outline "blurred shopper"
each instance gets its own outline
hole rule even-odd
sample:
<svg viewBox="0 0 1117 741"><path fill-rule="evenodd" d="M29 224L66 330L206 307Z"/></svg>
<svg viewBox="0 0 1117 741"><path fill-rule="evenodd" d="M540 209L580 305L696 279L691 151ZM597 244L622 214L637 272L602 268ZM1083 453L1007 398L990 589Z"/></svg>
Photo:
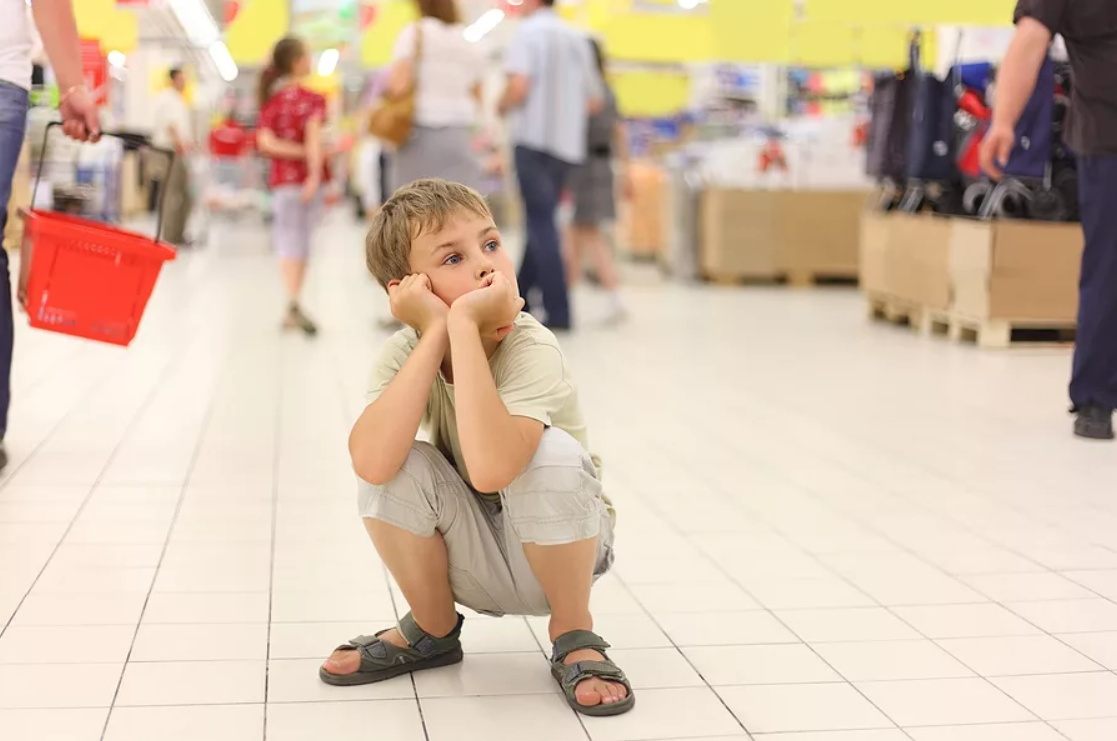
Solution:
<svg viewBox="0 0 1117 741"><path fill-rule="evenodd" d="M611 248L604 238L601 226L616 219L616 185L614 177L614 159L620 163L622 170L621 182L627 198L631 189L628 177L628 153L626 133L620 119L614 92L606 84L603 108L589 118L586 160L573 170L569 185L574 197L574 215L566 243L566 263L569 287L573 288L582 276L585 253L589 253L597 279L608 294L610 304L608 322L622 321L626 313L620 290L618 273ZM604 53L600 44L591 38L590 43L602 80L605 75Z"/></svg>
<svg viewBox="0 0 1117 741"><path fill-rule="evenodd" d="M533 288L541 290L547 326L558 331L571 328L571 314L556 217L557 206L571 167L585 161L588 117L601 109L604 90L585 36L564 22L553 9L554 0L523 0L522 10L526 15L508 49L506 65L509 80L499 105L500 112L510 114L510 135L514 148L515 165L527 219L527 243L517 282L526 300Z"/></svg>
<svg viewBox="0 0 1117 741"><path fill-rule="evenodd" d="M157 173L161 188L167 188L163 200L163 237L166 241L179 246L188 246L186 227L192 207L188 158L194 148L194 141L190 107L185 97L186 77L181 69L176 68L169 71L170 86L160 93L153 103L154 127L152 141L155 146L174 151L177 156L168 173L165 161L158 157L149 158Z"/></svg>
<svg viewBox="0 0 1117 741"><path fill-rule="evenodd" d="M1061 34L1065 39L1073 75L1073 96L1068 127L1068 144L1078 157L1082 219L1086 241L1080 281L1080 304L1074 368L1070 389L1077 436L1093 439L1114 439L1113 412L1117 405L1117 80L1117 3L1112 0L1020 0L1015 13L1017 29L998 76L993 122L982 149L982 164L986 171L999 178L1015 144L1015 127L1031 96L1054 35Z"/></svg>
<svg viewBox="0 0 1117 741"><path fill-rule="evenodd" d="M7 207L11 192L13 178L25 137L32 72L33 33L26 3L22 0L0 0L0 234L4 231L8 216ZM36 0L33 6L33 16L44 48L51 62L60 90L60 110L65 134L80 140L98 139L100 132L98 109L84 83L79 39L71 0ZM8 458L2 442L7 429L14 328L8 254L0 248L0 266L3 272L3 284L0 290L0 468L6 466Z"/></svg>
<svg viewBox="0 0 1117 741"><path fill-rule="evenodd" d="M403 95L415 84L415 110L411 136L389 159L389 183L393 190L420 179L436 177L478 188L480 183L480 169L471 147L472 129L476 122L481 95L481 77L485 61L476 44L466 41L455 0L416 0L421 19L403 28L396 41L387 83L387 92L393 96Z"/></svg>
<svg viewBox="0 0 1117 741"><path fill-rule="evenodd" d="M307 48L300 39L288 37L279 41L274 48L270 64L261 75L259 93L258 147L261 153L271 159L269 186L272 192L273 215L272 230L274 246L279 257L282 274L289 301L283 328L300 330L310 337L317 333L317 327L305 314L300 303L314 227L321 204L321 189L325 167L322 138L326 107L324 97L301 85L300 80L311 72L311 61Z"/></svg>

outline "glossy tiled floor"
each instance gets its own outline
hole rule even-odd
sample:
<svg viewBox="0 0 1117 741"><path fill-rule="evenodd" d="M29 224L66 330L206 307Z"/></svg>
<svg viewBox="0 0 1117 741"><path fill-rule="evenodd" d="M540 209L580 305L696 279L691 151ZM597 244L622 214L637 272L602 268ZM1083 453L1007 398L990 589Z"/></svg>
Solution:
<svg viewBox="0 0 1117 741"><path fill-rule="evenodd" d="M221 226L212 247L168 267L136 344L126 352L23 330L18 339L9 467L0 484L0 733L4 741L300 741L307 739L401 741L643 741L690 738L792 741L1105 741L1117 736L1117 449L1074 442L1063 413L1067 352L984 353L866 323L856 293L678 288L636 270L630 291L634 320L616 331L592 326L601 305L588 293L579 297L584 329L564 342L580 378L594 442L606 460L606 482L620 509L619 564L594 592L597 623L639 692L638 710L618 719L579 719L555 692L540 647L546 626L533 620L469 618L464 636L469 656L463 665L365 688L336 689L317 682L316 663L339 641L386 626L402 607L356 520L345 440L380 333L373 322L386 306L363 272L359 230L336 224L323 233L308 303L324 325L317 341L280 336L274 326L281 300L261 229Z"/></svg>

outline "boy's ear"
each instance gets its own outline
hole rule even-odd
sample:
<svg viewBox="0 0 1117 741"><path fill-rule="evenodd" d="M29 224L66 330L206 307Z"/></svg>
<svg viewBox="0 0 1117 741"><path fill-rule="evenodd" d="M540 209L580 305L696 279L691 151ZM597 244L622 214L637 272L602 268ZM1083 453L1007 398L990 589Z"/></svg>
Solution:
<svg viewBox="0 0 1117 741"><path fill-rule="evenodd" d="M386 285L389 290L398 286L401 284L401 280L392 280Z"/></svg>

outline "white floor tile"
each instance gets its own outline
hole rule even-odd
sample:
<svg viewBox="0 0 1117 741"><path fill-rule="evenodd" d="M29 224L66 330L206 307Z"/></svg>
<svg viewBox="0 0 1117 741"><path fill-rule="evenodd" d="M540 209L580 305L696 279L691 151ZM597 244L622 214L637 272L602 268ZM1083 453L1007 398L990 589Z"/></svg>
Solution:
<svg viewBox="0 0 1117 741"><path fill-rule="evenodd" d="M395 741L424 741L423 726L415 699L366 702L361 701L270 704L267 708L267 730L266 741L305 741L312 738L333 739L391 739Z"/></svg>
<svg viewBox="0 0 1117 741"><path fill-rule="evenodd" d="M69 709L55 709L40 709L0 710L0 736L7 741L101 741L102 733L109 708Z"/></svg>
<svg viewBox="0 0 1117 741"><path fill-rule="evenodd" d="M1000 605L988 604L909 607L894 608L893 612L927 637L937 639L999 636L1038 635L1041 630Z"/></svg>
<svg viewBox="0 0 1117 741"><path fill-rule="evenodd" d="M702 678L684 655L675 648L661 648L659 649L635 649L609 650L609 656L625 673L635 689L662 689L706 686Z"/></svg>
<svg viewBox="0 0 1117 741"><path fill-rule="evenodd" d="M267 698L269 703L306 702L329 702L359 700L388 700L414 698L415 692L410 677L404 676L372 684L350 687L338 687L327 684L320 679L319 674L323 659L296 659L292 660L272 660L269 664Z"/></svg>
<svg viewBox="0 0 1117 741"><path fill-rule="evenodd" d="M372 591L350 592L281 592L274 596L271 613L273 622L315 622L332 620L353 622L366 621L373 627L380 625L376 630L393 625L396 618L390 595L386 592Z"/></svg>
<svg viewBox="0 0 1117 741"><path fill-rule="evenodd" d="M895 725L847 683L831 684L731 687L718 688L717 692L748 731L754 734L806 731L824 731L891 728Z"/></svg>
<svg viewBox="0 0 1117 741"><path fill-rule="evenodd" d="M0 637L0 664L85 664L104 663L123 664L127 658L136 629L130 625L107 625L103 626L89 626L9 627ZM57 671L65 671L65 667L58 667Z"/></svg>
<svg viewBox="0 0 1117 741"><path fill-rule="evenodd" d="M143 623L175 624L194 623L264 623L268 621L269 598L267 592L238 594L234 593L152 593L143 615Z"/></svg>
<svg viewBox="0 0 1117 741"><path fill-rule="evenodd" d="M144 608L146 594L139 592L88 594L29 594L13 618L12 624L16 626L123 625L136 625Z"/></svg>
<svg viewBox="0 0 1117 741"><path fill-rule="evenodd" d="M1069 579L1109 599L1117 599L1117 570L1086 570L1084 571L1070 571L1063 574Z"/></svg>
<svg viewBox="0 0 1117 741"><path fill-rule="evenodd" d="M624 715L604 718L583 717L582 721L592 741L657 741L665 739L712 736L735 736L741 732L741 725L724 707L712 690L705 688L645 690L638 692L635 709ZM577 737L571 735L564 738L573 739Z"/></svg>
<svg viewBox="0 0 1117 741"><path fill-rule="evenodd" d="M1059 640L1111 671L1117 670L1117 632L1108 632L1104 633L1091 633L1065 634L1058 636Z"/></svg>
<svg viewBox="0 0 1117 741"><path fill-rule="evenodd" d="M854 608L850 609L804 610L779 610L775 615L804 641L812 643L839 641L885 641L915 639L920 635L892 613L882 608Z"/></svg>
<svg viewBox="0 0 1117 741"><path fill-rule="evenodd" d="M699 583L669 585L649 584L636 585L631 588L633 596L653 615L661 613L699 613L756 609L760 607L739 587L730 583Z"/></svg>
<svg viewBox="0 0 1117 741"><path fill-rule="evenodd" d="M1080 720L1052 721L1051 725L1063 734L1069 741L1110 741L1117 736L1117 717L1104 719L1090 720Z"/></svg>
<svg viewBox="0 0 1117 741"><path fill-rule="evenodd" d="M998 574L975 575L960 577L967 583L990 598L999 602L1006 602L1030 600L1051 600L1088 599L1094 595L1069 579L1056 573L1045 572L1041 573Z"/></svg>
<svg viewBox="0 0 1117 741"><path fill-rule="evenodd" d="M1034 715L983 679L943 679L895 682L867 682L857 684L859 690L901 727L1016 722L1034 720Z"/></svg>
<svg viewBox="0 0 1117 741"><path fill-rule="evenodd" d="M1049 636L1024 636L1020 637L1010 637L958 639L939 641L941 647L983 676L989 677L1033 674L1055 674L1101 670L1100 666L1065 644Z"/></svg>
<svg viewBox="0 0 1117 741"><path fill-rule="evenodd" d="M685 654L705 680L712 686L755 684L777 684L835 682L841 681L841 677L807 646L800 644L779 645L696 647L684 649Z"/></svg>
<svg viewBox="0 0 1117 741"><path fill-rule="evenodd" d="M1005 605L1012 611L1049 633L1068 633L1117 631L1117 604L1106 600L1094 599L1092 600L1077 600L1034 602L1016 602Z"/></svg>
<svg viewBox="0 0 1117 741"><path fill-rule="evenodd" d="M840 731L806 732L802 733L758 734L753 735L754 741L910 741L910 737L900 730L882 730Z"/></svg>
<svg viewBox="0 0 1117 741"><path fill-rule="evenodd" d="M6 664L0 666L0 708L15 709L54 708L87 708L110 707L121 675L122 664Z"/></svg>
<svg viewBox="0 0 1117 741"><path fill-rule="evenodd" d="M991 680L1006 693L1044 720L1083 719L1113 717L1117 701L1117 675L1110 673L1090 673L1019 677L1004 677Z"/></svg>
<svg viewBox="0 0 1117 741"><path fill-rule="evenodd" d="M267 658L268 646L268 630L266 624L167 624L145 623L140 626L130 658L130 662L151 662L249 660L261 661Z"/></svg>
<svg viewBox="0 0 1117 741"><path fill-rule="evenodd" d="M823 579L779 580L761 580L749 581L746 585L750 594L765 607L774 610L782 610L826 608L866 607L875 605L872 599L852 585L837 578Z"/></svg>
<svg viewBox="0 0 1117 741"><path fill-rule="evenodd" d="M1037 723L997 724L970 726L950 726L938 728L914 728L906 730L914 741L1064 741L1064 737L1047 724Z"/></svg>
<svg viewBox="0 0 1117 741"><path fill-rule="evenodd" d="M852 682L869 681L931 679L969 677L975 674L930 641L891 641L887 642L822 643L813 645L814 650L844 678Z"/></svg>
<svg viewBox="0 0 1117 741"><path fill-rule="evenodd" d="M130 663L125 670L116 704L122 706L197 705L210 704L259 703L264 702L265 661L196 661L188 662Z"/></svg>
<svg viewBox="0 0 1117 741"><path fill-rule="evenodd" d="M243 704L239 705L211 705L156 707L115 707L112 712L104 741L195 741L199 739L210 741L257 741L262 738L264 725L264 705Z"/></svg>
<svg viewBox="0 0 1117 741"><path fill-rule="evenodd" d="M558 692L557 685L551 676L548 662L538 653L520 654L480 654L468 656L461 664L420 672L414 675L415 688L421 698L548 693Z"/></svg>
<svg viewBox="0 0 1117 741"><path fill-rule="evenodd" d="M577 719L562 699L556 695L524 695L509 697L474 697L425 699L421 701L423 717L429 738L433 741L515 741L526 738L544 741L568 741L587 738Z"/></svg>
<svg viewBox="0 0 1117 741"><path fill-rule="evenodd" d="M797 637L772 614L762 611L746 611L742 612L714 612L702 614L659 613L657 620L676 646L712 646L791 643L799 642Z"/></svg>

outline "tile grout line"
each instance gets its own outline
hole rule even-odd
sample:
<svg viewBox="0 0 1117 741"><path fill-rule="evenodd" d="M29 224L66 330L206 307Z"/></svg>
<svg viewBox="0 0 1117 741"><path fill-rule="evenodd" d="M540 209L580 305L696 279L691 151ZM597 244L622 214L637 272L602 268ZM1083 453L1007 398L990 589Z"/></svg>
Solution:
<svg viewBox="0 0 1117 741"><path fill-rule="evenodd" d="M284 386L286 375L284 371L285 344L281 342L276 351L278 366L275 405L275 426L273 432L271 513L268 586L268 605L265 648L263 713L261 741L267 740L269 698L271 674L271 653L272 623L275 589L275 564L278 514L279 480L282 439Z"/></svg>

